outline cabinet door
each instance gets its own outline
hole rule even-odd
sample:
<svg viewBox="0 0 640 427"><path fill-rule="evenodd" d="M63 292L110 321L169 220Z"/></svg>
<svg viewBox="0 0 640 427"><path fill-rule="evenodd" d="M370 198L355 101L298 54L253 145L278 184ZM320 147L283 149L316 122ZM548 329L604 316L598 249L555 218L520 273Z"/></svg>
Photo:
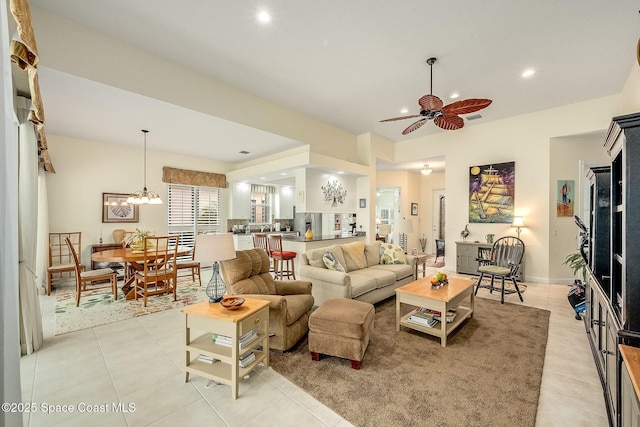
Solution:
<svg viewBox="0 0 640 427"><path fill-rule="evenodd" d="M640 404L625 363L622 364L621 381L621 415L622 427L640 427Z"/></svg>
<svg viewBox="0 0 640 427"><path fill-rule="evenodd" d="M613 314L607 311L605 319L606 321L605 331L606 335L605 347L602 352L604 358L606 377L606 393L610 400L609 404L611 411L613 420L617 420L617 408L618 382L617 373L618 375L619 362L617 342L617 329L613 318Z"/></svg>

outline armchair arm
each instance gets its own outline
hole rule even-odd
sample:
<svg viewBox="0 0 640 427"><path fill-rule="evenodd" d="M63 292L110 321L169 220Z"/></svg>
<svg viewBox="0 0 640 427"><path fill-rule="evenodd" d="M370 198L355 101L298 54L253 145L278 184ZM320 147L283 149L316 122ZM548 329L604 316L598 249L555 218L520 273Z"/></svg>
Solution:
<svg viewBox="0 0 640 427"><path fill-rule="evenodd" d="M286 300L283 296L279 295L257 294L241 294L242 297L258 299L268 301L270 310L281 310L286 308Z"/></svg>
<svg viewBox="0 0 640 427"><path fill-rule="evenodd" d="M276 290L279 295L311 294L311 289L312 285L310 281L296 280L277 280L274 281L276 286Z"/></svg>

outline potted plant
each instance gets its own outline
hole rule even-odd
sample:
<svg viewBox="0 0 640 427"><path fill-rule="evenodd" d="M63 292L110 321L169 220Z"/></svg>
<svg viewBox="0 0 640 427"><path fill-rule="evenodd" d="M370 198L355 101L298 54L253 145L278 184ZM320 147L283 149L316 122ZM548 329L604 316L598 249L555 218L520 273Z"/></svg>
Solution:
<svg viewBox="0 0 640 427"><path fill-rule="evenodd" d="M131 247L132 252L144 252L148 248L153 246L153 242L147 242L147 246L145 249L144 244L145 238L150 237L155 237L155 233L153 231L141 228L136 227L135 232L126 236L124 240L125 244Z"/></svg>
<svg viewBox="0 0 640 427"><path fill-rule="evenodd" d="M577 252L567 255L563 263L571 268L573 274L575 275L580 271L583 281L586 281L587 269L587 264L584 258L580 252Z"/></svg>

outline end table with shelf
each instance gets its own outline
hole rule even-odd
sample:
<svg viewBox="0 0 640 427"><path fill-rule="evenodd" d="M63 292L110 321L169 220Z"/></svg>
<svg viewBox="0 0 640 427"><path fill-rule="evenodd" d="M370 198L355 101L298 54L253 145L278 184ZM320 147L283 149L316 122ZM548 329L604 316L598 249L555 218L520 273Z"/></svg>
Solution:
<svg viewBox="0 0 640 427"><path fill-rule="evenodd" d="M210 303L206 301L186 307L181 311L185 313L186 320L185 337L185 382L189 382L189 374L193 373L211 380L231 386L232 397L237 400L239 380L261 363L265 368L269 366L269 302L264 300L246 298L244 303L239 309L233 310L226 309L218 303ZM257 338L247 346L240 347L240 337L252 329L256 332ZM231 347L216 344L212 338L212 333L231 337ZM243 368L239 366L240 358L252 351L255 355L255 360ZM198 360L198 354L213 357L217 361L210 363ZM192 329L205 333L192 339Z"/></svg>

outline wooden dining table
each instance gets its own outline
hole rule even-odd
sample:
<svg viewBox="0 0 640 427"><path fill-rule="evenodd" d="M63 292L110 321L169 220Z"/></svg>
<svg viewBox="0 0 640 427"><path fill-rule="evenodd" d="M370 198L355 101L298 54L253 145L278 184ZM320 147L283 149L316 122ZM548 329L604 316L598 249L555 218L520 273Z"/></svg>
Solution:
<svg viewBox="0 0 640 427"><path fill-rule="evenodd" d="M135 298L135 290L133 284L135 278L135 274L127 275L126 273L131 267L136 271L143 271L144 267L145 252L133 252L132 248L125 248L111 249L91 254L91 260L96 262L117 263L122 263L125 268L125 282L121 288L127 300L131 300ZM177 256L185 255L191 251L192 247L182 246L178 246L177 251ZM147 256L156 256L156 250L147 252Z"/></svg>

